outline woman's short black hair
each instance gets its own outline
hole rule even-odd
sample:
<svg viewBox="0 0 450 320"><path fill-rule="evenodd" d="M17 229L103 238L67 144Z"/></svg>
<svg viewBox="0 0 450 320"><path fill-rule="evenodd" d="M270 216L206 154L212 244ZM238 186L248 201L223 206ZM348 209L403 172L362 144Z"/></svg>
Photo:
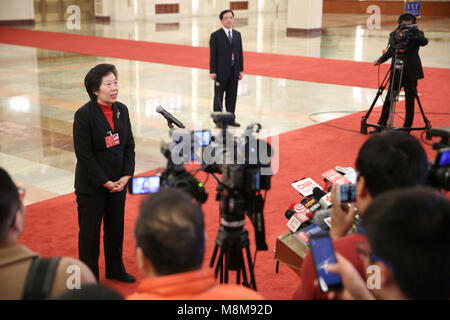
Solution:
<svg viewBox="0 0 450 320"><path fill-rule="evenodd" d="M99 90L103 77L109 74L109 73L113 73L117 79L118 74L115 66L111 64L98 64L93 68L89 71L85 77L84 82L86 90L91 100L97 101L97 95L94 94L94 92Z"/></svg>
<svg viewBox="0 0 450 320"><path fill-rule="evenodd" d="M224 10L220 13L219 17L221 21L222 20L224 15L229 12L231 12L234 18L234 12L232 10L228 9Z"/></svg>

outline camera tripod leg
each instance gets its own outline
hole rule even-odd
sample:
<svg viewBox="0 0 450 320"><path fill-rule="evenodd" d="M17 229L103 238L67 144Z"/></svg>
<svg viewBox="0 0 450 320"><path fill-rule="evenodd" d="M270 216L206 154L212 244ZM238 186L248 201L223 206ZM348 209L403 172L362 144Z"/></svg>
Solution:
<svg viewBox="0 0 450 320"><path fill-rule="evenodd" d="M217 279L220 272L220 283L228 283L230 270L236 271L236 283L256 290L256 284L250 252L248 236L248 232L244 229L239 231L227 231L220 228L210 263L210 267L214 267L214 263L217 263L214 270L214 274ZM246 256L248 264L250 279L248 279L248 275L245 263ZM241 281L241 271L242 273L242 284ZM243 251L245 249L245 257Z"/></svg>
<svg viewBox="0 0 450 320"><path fill-rule="evenodd" d="M217 264L214 273L216 279L220 271L220 282L223 283L223 269L224 251L223 246L220 246L219 257L218 255ZM210 266L212 267L214 263L216 255L214 253L213 258L215 258L211 260ZM217 252L217 248L219 248L219 245L216 244L216 248L214 249L215 253Z"/></svg>
<svg viewBox="0 0 450 320"><path fill-rule="evenodd" d="M248 245L245 247L246 251L248 264L249 268L250 278L251 289L252 287L255 291L257 290L255 278L254 273L253 266L251 258L250 249Z"/></svg>
<svg viewBox="0 0 450 320"><path fill-rule="evenodd" d="M383 93L383 92L386 87L389 80L389 76L391 72L390 68L384 78L380 86L379 87L375 97L369 109L363 117L362 116L360 131L361 134L367 134L367 128L368 126L367 121L375 105L379 98ZM375 126L373 125L371 124L371 126Z"/></svg>
<svg viewBox="0 0 450 320"><path fill-rule="evenodd" d="M425 125L426 134L426 138L427 140L431 140L432 139L431 130L431 123L426 117L420 100L418 95L415 96L417 97L415 97L418 103L420 111L422 115Z"/></svg>

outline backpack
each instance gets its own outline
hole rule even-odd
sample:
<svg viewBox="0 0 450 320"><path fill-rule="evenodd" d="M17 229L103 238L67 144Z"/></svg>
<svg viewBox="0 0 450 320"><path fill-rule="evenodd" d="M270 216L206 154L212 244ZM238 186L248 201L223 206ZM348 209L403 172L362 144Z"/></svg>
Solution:
<svg viewBox="0 0 450 320"><path fill-rule="evenodd" d="M42 258L39 256L34 257L27 276L22 297L23 300L44 300L49 298L53 284L57 268L61 259L60 257L46 258Z"/></svg>

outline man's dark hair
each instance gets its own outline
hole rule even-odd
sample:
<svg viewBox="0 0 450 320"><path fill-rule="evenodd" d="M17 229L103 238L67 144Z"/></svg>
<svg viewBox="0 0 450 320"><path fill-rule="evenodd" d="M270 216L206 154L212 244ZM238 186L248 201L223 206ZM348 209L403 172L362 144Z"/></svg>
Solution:
<svg viewBox="0 0 450 320"><path fill-rule="evenodd" d="M391 266L394 277L400 289L409 299L448 299L450 295L450 253L449 249L450 235L448 229L450 225L450 200L441 194L434 190L422 187L415 187L395 191L381 195L374 200L364 214L363 223L371 249L372 253L387 261Z"/></svg>
<svg viewBox="0 0 450 320"><path fill-rule="evenodd" d="M402 13L398 18L398 24L401 24L403 20L404 21L412 21L413 24L416 24L416 18L413 14L409 13Z"/></svg>
<svg viewBox="0 0 450 320"><path fill-rule="evenodd" d="M388 131L371 137L364 143L359 152L356 162L356 168L360 176L364 177L368 190L372 197L389 190L426 184L428 172L428 164L426 154L419 141L408 133L399 131Z"/></svg>
<svg viewBox="0 0 450 320"><path fill-rule="evenodd" d="M20 209L21 203L20 198L17 187L12 180L10 176L4 169L0 168L0 243L7 239L8 233L16 213Z"/></svg>
<svg viewBox="0 0 450 320"><path fill-rule="evenodd" d="M94 94L94 91L98 91L102 82L103 77L109 74L109 73L113 73L117 79L118 75L117 70L115 66L111 64L98 64L87 73L84 80L85 87L88 94L91 100L97 101L97 95Z"/></svg>
<svg viewBox="0 0 450 320"><path fill-rule="evenodd" d="M140 210L140 214L136 223L135 233L137 245L141 248L146 258L150 260L158 275L166 275L196 270L201 268L205 247L203 214L200 206L194 203L189 195L179 189L169 188L163 188L157 193L150 196L141 203Z"/></svg>
<svg viewBox="0 0 450 320"><path fill-rule="evenodd" d="M234 18L234 12L232 10L228 9L224 10L220 13L219 17L221 21L222 20L224 15L229 12L231 12Z"/></svg>

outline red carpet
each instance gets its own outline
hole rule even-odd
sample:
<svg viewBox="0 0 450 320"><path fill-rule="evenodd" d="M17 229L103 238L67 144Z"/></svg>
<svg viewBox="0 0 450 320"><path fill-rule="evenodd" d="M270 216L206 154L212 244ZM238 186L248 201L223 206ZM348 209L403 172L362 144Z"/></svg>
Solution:
<svg viewBox="0 0 450 320"><path fill-rule="evenodd" d="M290 299L298 283L298 276L286 266L280 266L280 273L276 276L273 250L277 236L287 232L284 210L298 197L290 183L304 176L309 176L319 182L321 173L337 165L352 166L360 146L368 137L358 133L362 112L328 122L293 131L280 135L278 149L280 168L272 180L272 188L268 193L265 210L266 232L269 251L258 253L255 269L256 280L259 291L268 299ZM207 69L208 63L208 49L183 46L102 38L0 27L0 42L95 55L109 53L112 57ZM273 77L374 88L378 87L375 69L368 63L245 52L246 73ZM26 227L20 241L46 256L52 255L77 257L77 235L78 229L75 197L72 193L56 198L31 205L27 208ZM419 90L423 95L421 99L426 113L433 126L449 125L447 94L450 90L450 69L425 68L425 80L419 81ZM128 196L126 212L124 249L124 260L128 271L138 276L138 281L143 278L138 271L134 256L135 243L132 234L140 199L136 196ZM211 177L206 185L209 191L209 199L204 206L206 230L208 236L205 263L209 262L218 227L218 203L214 200L216 183ZM112 281L104 281L126 295L134 291L138 284L124 284ZM415 126L422 125L421 116L416 108ZM380 113L374 112L368 122L375 122ZM429 158L433 159L436 153L426 146ZM253 227L247 224L252 245L254 241L252 234ZM397 109L401 117L404 106L400 102ZM201 173L197 177L204 181L205 175ZM103 254L101 260L101 274L103 275Z"/></svg>
<svg viewBox="0 0 450 320"><path fill-rule="evenodd" d="M205 69L209 69L209 48L118 39L64 33L40 31L6 27L0 27L0 43L3 43L92 55L104 56L125 59ZM314 58L276 54L250 52L246 51L244 55L244 73L248 74L279 78L373 88L378 88L376 68L371 63L319 58ZM425 76L434 78L438 77L447 82L450 77L450 69L425 68ZM387 67L383 66L383 76Z"/></svg>
<svg viewBox="0 0 450 320"><path fill-rule="evenodd" d="M272 178L272 188L268 192L264 213L266 225L266 235L269 251L258 251L255 269L258 291L268 299L290 299L298 283L298 276L286 266L281 265L279 274L275 274L274 247L277 237L287 231L284 212L291 202L298 199L295 191L289 184L306 175L321 183L320 173L337 165L344 166L353 166L359 147L368 137L358 133L361 113L331 121L324 125L320 124L279 135L280 144L278 150L280 167L278 173ZM77 257L77 218L75 197L73 193L31 205L27 209L25 229L20 241L46 256L56 255ZM135 243L132 234L141 197L128 195L126 211L124 251L124 260L128 271L138 276L138 282L143 276L138 271L134 256ZM204 264L209 263L218 227L218 204L215 200L216 181L210 178L206 184L209 194L209 199L203 206L207 237L207 245ZM124 284L113 281L104 281L104 283L118 290L126 296L136 289L137 284ZM448 125L449 116L432 113L429 118L435 126ZM250 233L252 256L254 252L253 228L248 222L246 226ZM433 159L436 153L426 146L429 158ZM435 108L436 113L444 112L446 108L440 105ZM100 260L102 278L104 273L103 253ZM201 173L197 176L201 181L205 181L205 174ZM423 98L424 103L428 103L428 99ZM419 115L415 115L420 124Z"/></svg>

